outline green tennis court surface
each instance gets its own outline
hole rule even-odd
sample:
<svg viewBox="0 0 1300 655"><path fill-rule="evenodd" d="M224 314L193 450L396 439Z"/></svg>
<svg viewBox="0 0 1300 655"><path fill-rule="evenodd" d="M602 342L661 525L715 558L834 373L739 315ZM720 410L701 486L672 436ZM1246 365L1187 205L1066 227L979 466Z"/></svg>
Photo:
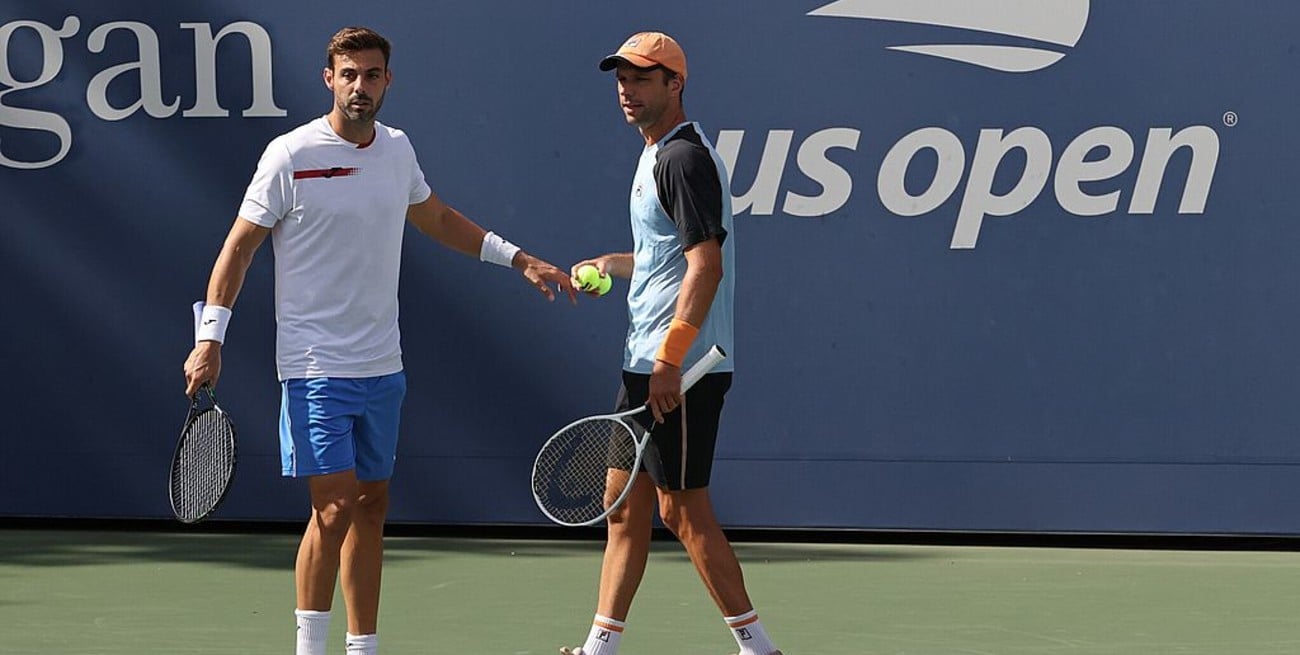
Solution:
<svg viewBox="0 0 1300 655"><path fill-rule="evenodd" d="M1287 552L1211 552L871 545L756 544L737 544L751 592L764 623L787 655L1124 655L1260 655L1300 653L1300 554ZM0 653L5 655L284 654L293 651L293 536L85 531L0 530ZM390 537L381 616L381 652L386 654L549 655L584 638L592 615L601 543ZM658 541L624 636L621 655L725 655L737 649L688 561L675 543ZM342 653L342 603L336 600L331 653Z"/></svg>

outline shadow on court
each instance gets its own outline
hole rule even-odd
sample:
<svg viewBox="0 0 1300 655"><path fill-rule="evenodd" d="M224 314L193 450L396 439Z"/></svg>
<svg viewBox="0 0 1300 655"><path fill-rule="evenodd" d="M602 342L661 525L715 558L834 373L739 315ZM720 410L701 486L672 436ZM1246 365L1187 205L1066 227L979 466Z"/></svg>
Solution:
<svg viewBox="0 0 1300 655"><path fill-rule="evenodd" d="M551 558L599 557L604 547L603 541L555 541L424 538L416 539L389 538L386 542L386 552L388 556L399 555L404 551L417 552L424 556L441 554L452 555L474 554L518 557ZM738 543L733 545L741 561L762 561L775 563L824 561L847 562L893 561L925 559L944 556L939 552L922 549L875 548L860 545L808 544L772 544ZM653 557L688 559L682 546L673 540L659 536L652 545Z"/></svg>
<svg viewBox="0 0 1300 655"><path fill-rule="evenodd" d="M297 538L284 535L242 535L159 533L142 532L54 531L0 530L0 564L13 564L36 567L68 567L130 562L188 562L283 570L293 567Z"/></svg>
<svg viewBox="0 0 1300 655"><path fill-rule="evenodd" d="M292 570L299 536L288 534L213 534L209 533L0 530L0 564L40 567L70 567L133 562L164 562L212 564L252 569ZM391 564L407 560L454 559L467 555L554 560L599 559L604 542L406 537L386 537L386 558ZM878 548L828 544L766 544L746 543L734 545L742 562L784 563L901 561L939 557L943 554L922 549ZM653 557L684 561L688 558L679 543L661 537L653 543Z"/></svg>

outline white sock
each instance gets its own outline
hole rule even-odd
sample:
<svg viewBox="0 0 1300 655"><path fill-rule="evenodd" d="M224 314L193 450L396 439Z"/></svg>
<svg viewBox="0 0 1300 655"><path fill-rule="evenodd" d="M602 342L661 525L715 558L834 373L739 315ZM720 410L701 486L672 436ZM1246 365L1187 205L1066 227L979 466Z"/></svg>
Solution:
<svg viewBox="0 0 1300 655"><path fill-rule="evenodd" d="M582 648L584 655L613 655L617 653L622 634L625 627L625 623L598 614L594 616L592 628L586 641Z"/></svg>
<svg viewBox="0 0 1300 655"><path fill-rule="evenodd" d="M297 627L296 648L295 655L326 655L327 640L330 617L330 611L300 610L295 610Z"/></svg>
<svg viewBox="0 0 1300 655"><path fill-rule="evenodd" d="M376 634L358 635L346 632L346 655L377 655L378 651L378 640Z"/></svg>
<svg viewBox="0 0 1300 655"><path fill-rule="evenodd" d="M769 655L778 652L758 618L756 611L752 610L738 616L724 618L740 648L740 655Z"/></svg>

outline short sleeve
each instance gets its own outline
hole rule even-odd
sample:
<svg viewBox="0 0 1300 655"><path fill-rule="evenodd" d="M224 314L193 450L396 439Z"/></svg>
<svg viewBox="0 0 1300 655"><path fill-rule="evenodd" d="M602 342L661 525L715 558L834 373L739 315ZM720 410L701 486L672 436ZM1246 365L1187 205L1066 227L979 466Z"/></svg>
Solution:
<svg viewBox="0 0 1300 655"><path fill-rule="evenodd" d="M723 206L721 181L713 160L706 150L678 140L663 149L655 165L654 174L658 194L665 211L677 226L684 249L713 238L724 240L727 234L722 221Z"/></svg>
<svg viewBox="0 0 1300 655"><path fill-rule="evenodd" d="M414 205L420 203L428 199L432 195L432 191L425 178L417 158L412 150L411 160L412 174L409 192L408 205Z"/></svg>
<svg viewBox="0 0 1300 655"><path fill-rule="evenodd" d="M413 145L404 131L394 128L384 128L389 130L395 149L394 155L406 160L404 165L408 168L408 205L414 205L425 201L432 195L432 191L426 180L414 149ZM396 170L400 172L400 167Z"/></svg>
<svg viewBox="0 0 1300 655"><path fill-rule="evenodd" d="M255 173L245 193L238 215L262 227L271 228L288 213L292 206L292 191L293 169L290 155L282 140L278 137L268 145L259 162Z"/></svg>

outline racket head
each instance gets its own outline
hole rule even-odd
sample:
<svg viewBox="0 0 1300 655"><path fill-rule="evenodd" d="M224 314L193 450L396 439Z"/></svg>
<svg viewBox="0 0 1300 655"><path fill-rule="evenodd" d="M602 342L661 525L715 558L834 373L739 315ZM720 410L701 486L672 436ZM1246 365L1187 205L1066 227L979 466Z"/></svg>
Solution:
<svg viewBox="0 0 1300 655"><path fill-rule="evenodd" d="M634 426L626 421L628 414L587 417L571 423L558 431L544 443L535 460L532 473L532 491L538 507L549 519L560 525L575 527L593 525L602 521L621 505L630 492L644 452L644 440Z"/></svg>
<svg viewBox="0 0 1300 655"><path fill-rule="evenodd" d="M210 390L205 387L192 400L188 414L173 455L169 476L169 498L175 518L183 523L196 523L206 518L216 510L227 495L234 476L237 457L237 444L234 422L217 404ZM200 395L206 395L208 401L205 407L200 401Z"/></svg>

